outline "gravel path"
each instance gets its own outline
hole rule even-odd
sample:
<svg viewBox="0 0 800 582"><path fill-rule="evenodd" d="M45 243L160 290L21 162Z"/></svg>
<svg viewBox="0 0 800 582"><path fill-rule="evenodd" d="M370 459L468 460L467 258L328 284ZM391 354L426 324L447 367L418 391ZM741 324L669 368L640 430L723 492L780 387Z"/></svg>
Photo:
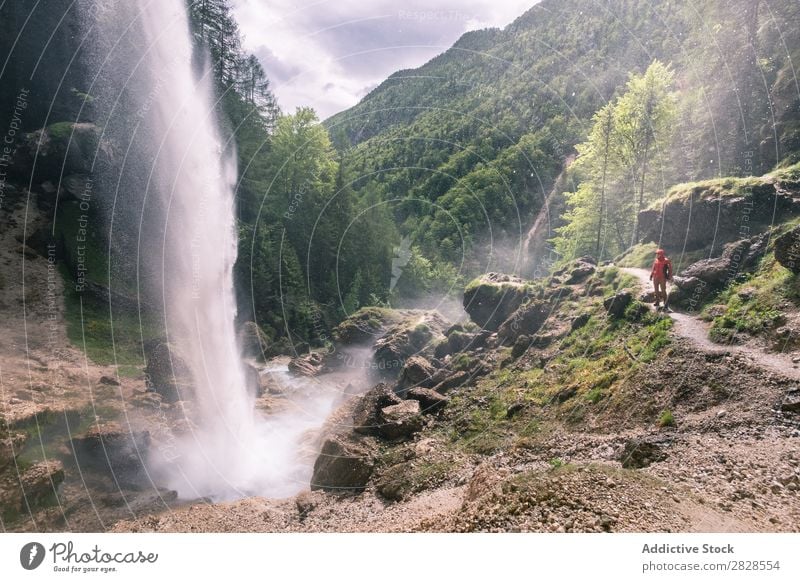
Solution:
<svg viewBox="0 0 800 582"><path fill-rule="evenodd" d="M689 340L699 349L706 352L740 354L745 356L759 366L770 371L795 380L800 380L800 368L788 355L766 351L763 347L751 344L718 344L709 339L709 324L690 314L679 312L670 312L670 316L675 322L673 329L674 333ZM649 279L649 271L639 268L621 268L621 271L637 278L643 290L649 290L652 284Z"/></svg>

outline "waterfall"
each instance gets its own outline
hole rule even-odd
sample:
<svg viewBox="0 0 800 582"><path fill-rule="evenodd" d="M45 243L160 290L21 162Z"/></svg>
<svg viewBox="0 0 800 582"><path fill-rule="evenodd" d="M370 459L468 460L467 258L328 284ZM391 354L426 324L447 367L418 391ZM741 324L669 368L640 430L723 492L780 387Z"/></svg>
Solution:
<svg viewBox="0 0 800 582"><path fill-rule="evenodd" d="M93 59L98 74L92 88L104 116L103 126L125 157L104 181L107 192L116 184L112 201L107 199L112 245L119 256L136 256L137 287L161 314L167 340L189 369L191 381L179 394L187 429L177 433L167 452L159 444L149 463L154 483L175 489L182 498L231 499L248 495L287 496L309 486L310 461L301 458L304 432L321 425L334 404L334 395L318 391L311 399L298 389L294 410L265 419L254 411L255 392L248 383L235 331L236 305L232 270L237 256L237 229L235 213L236 160L233 145L223 138L215 111L215 89L208 59L193 43L185 0L138 0L87 3L98 44Z"/></svg>

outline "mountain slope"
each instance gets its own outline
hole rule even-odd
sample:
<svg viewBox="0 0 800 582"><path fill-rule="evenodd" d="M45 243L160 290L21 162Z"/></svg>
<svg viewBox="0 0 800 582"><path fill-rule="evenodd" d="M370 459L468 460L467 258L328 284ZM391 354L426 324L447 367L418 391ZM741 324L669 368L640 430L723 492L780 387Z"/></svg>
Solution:
<svg viewBox="0 0 800 582"><path fill-rule="evenodd" d="M725 175L762 174L784 159L795 159L798 148L798 92L793 63L800 55L796 23L800 17L798 4L784 0L756 2L717 0L700 5L687 1L638 2L607 0L592 2L544 0L503 30L490 29L466 33L452 48L417 69L396 72L352 108L325 121L341 151L356 190L366 200L390 205L401 234L406 235L429 256L458 264L465 259L467 272L497 267L515 270L520 241L574 145L585 137L590 116L622 87L631 72L641 73L655 58L671 64L675 70L680 112L678 148L670 156L670 170L654 187L664 188L681 181ZM512 258L503 263L484 243L475 254L469 250L487 241L512 250Z"/></svg>

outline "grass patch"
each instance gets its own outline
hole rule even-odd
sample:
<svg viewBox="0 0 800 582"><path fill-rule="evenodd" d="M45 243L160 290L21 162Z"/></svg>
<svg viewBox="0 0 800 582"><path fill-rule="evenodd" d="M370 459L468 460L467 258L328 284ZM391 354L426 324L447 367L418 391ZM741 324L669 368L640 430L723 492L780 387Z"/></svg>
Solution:
<svg viewBox="0 0 800 582"><path fill-rule="evenodd" d="M795 308L800 307L800 293L797 276L777 263L773 256L769 255L763 260L759 271L721 293L712 304L706 307L702 313L704 319L713 321L708 335L713 341L722 342L730 341L738 332L755 336L768 335L785 323L785 311L788 306Z"/></svg>
<svg viewBox="0 0 800 582"><path fill-rule="evenodd" d="M487 454L508 448L535 448L542 435L565 425L578 426L592 417L614 415L630 406L630 392L618 389L644 365L657 358L670 344L671 318L648 309L616 320L608 318L602 305L602 295L585 296L581 304L582 311L590 315L586 324L570 332L562 339L543 367L531 361L521 360L480 379L475 387L465 387L453 392L447 410L447 419L439 429L452 445L468 453ZM603 295L628 286L634 281L615 267L599 268L592 283ZM576 311L575 306L565 302L558 304L553 317L571 319Z"/></svg>
<svg viewBox="0 0 800 582"><path fill-rule="evenodd" d="M159 336L160 328L144 316L141 322L137 313L122 308L113 308L113 318L108 304L89 294L79 294L73 287L68 285L65 294L65 312L68 338L74 345L83 350L92 361L100 365L120 364L120 375L131 377L137 375L144 365L142 339L146 341Z"/></svg>
<svg viewBox="0 0 800 582"><path fill-rule="evenodd" d="M621 267L644 268L650 268L655 258L655 254L658 246L655 242L638 244L632 247L614 260L615 264Z"/></svg>
<svg viewBox="0 0 800 582"><path fill-rule="evenodd" d="M452 362L452 368L457 371L467 371L474 366L477 360L467 354L462 352L453 357Z"/></svg>

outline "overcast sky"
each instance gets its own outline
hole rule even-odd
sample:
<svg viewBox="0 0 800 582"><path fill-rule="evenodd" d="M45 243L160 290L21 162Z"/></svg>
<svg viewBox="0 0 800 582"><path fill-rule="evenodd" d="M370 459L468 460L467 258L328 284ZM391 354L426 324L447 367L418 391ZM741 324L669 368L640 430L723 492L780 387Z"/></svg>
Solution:
<svg viewBox="0 0 800 582"><path fill-rule="evenodd" d="M396 70L418 66L449 47L466 31L489 27L503 27L530 8L538 0L286 0L234 0L235 13L244 38L245 49L258 57L266 70L280 105L285 112L293 112L297 106L313 106L322 119L355 104L370 90Z"/></svg>

